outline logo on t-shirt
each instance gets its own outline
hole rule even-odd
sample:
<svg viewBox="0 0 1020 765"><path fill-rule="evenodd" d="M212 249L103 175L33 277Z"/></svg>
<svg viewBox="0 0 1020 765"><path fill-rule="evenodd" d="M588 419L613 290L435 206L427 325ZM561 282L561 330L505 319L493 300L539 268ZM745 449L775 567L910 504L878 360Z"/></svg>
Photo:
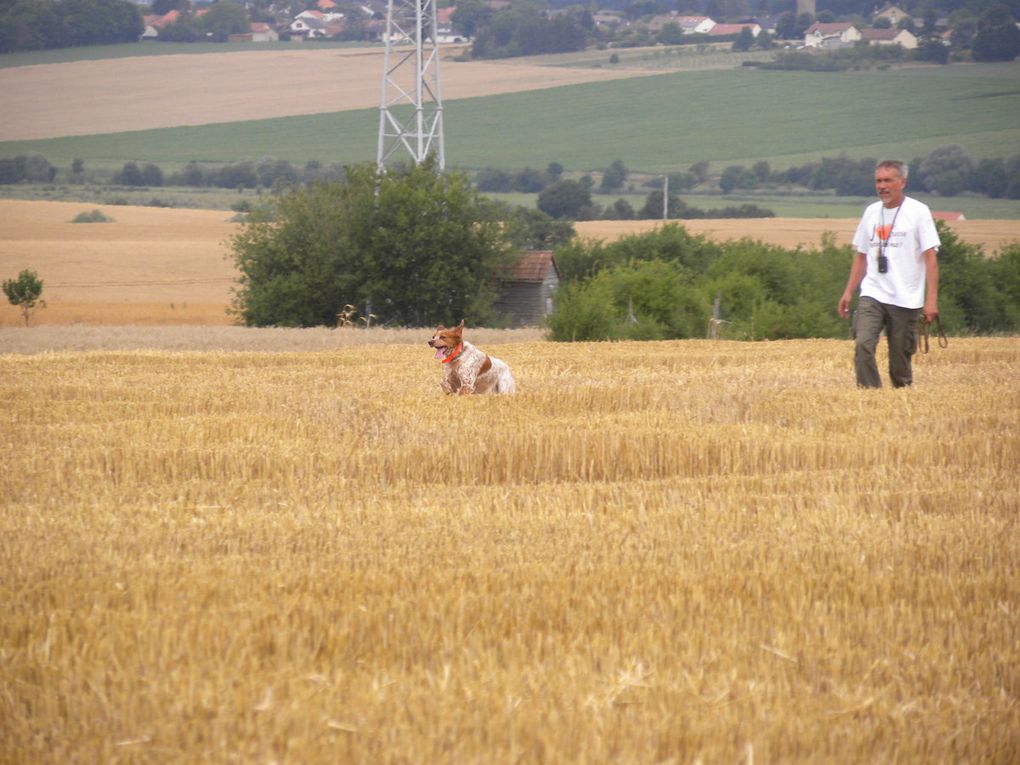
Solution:
<svg viewBox="0 0 1020 765"><path fill-rule="evenodd" d="M876 225L875 234L881 242L887 242L892 232L892 224L888 224L886 225Z"/></svg>

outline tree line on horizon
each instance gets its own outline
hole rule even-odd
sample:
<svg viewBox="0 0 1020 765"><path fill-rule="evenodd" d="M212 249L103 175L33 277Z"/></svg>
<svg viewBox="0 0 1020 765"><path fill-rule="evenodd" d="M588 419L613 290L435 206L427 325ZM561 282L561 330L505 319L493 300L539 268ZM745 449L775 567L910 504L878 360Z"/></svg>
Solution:
<svg viewBox="0 0 1020 765"><path fill-rule="evenodd" d="M841 154L776 171L766 159L749 166L732 164L712 175L707 161L696 162L685 171L666 174L668 194L664 211L662 174L632 173L619 158L600 172L566 175L566 167L551 161L544 170L483 168L473 173L474 186L482 193L536 193L536 209L557 220L637 219L669 219L774 217L773 211L750 204L733 205L707 210L687 205L680 196L685 193L723 193L790 191L830 193L840 196L870 196L874 191L873 172L878 158L853 159ZM345 178L346 169L341 164L310 161L301 166L273 158L215 165L192 162L169 174L155 163L130 161L104 179L86 171L83 160L75 159L67 170L60 170L39 153L0 158L0 185L35 183L107 184L115 188L219 188L276 193L289 187ZM1020 152L1007 157L975 160L958 144L936 148L926 156L909 160L909 189L915 192L930 192L949 199L965 192L996 198L1020 199ZM603 205L595 198L634 191L645 188L645 204L636 208L624 196ZM250 205L239 202L238 210L244 211Z"/></svg>
<svg viewBox="0 0 1020 765"><path fill-rule="evenodd" d="M696 214L684 215L679 193L695 191L731 193L736 192L798 189L806 192L830 192L840 196L870 196L874 190L874 168L880 158L868 157L858 159L837 155L776 171L767 160L761 160L751 165L729 165L716 175L709 174L709 162L694 162L687 171L668 173L669 207L678 211L668 217L703 217ZM621 160L615 160L601 172L598 183L590 173L578 179L565 179L563 165L551 162L544 171L529 168L513 171L485 167L475 174L476 185L481 192L539 193L538 206L555 217L569 217L574 219L662 217L662 174L643 175L642 187L651 189L641 210L636 211L624 200L603 209L592 201L592 194L614 194L626 189L632 174ZM968 152L958 145L937 147L925 157L917 157L909 162L910 190L934 193L948 198L968 191L994 198L1020 199L1020 152L1005 158L972 159Z"/></svg>

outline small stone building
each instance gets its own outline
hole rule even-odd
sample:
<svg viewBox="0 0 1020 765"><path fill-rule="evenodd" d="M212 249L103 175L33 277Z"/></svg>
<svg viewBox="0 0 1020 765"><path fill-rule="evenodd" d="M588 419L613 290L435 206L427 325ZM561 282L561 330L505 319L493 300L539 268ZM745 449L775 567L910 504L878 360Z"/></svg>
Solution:
<svg viewBox="0 0 1020 765"><path fill-rule="evenodd" d="M535 326L543 324L547 316L553 311L556 293L559 286L560 278L559 271L551 251L530 251L522 253L511 276L503 282L494 308L506 319L508 326L513 327Z"/></svg>

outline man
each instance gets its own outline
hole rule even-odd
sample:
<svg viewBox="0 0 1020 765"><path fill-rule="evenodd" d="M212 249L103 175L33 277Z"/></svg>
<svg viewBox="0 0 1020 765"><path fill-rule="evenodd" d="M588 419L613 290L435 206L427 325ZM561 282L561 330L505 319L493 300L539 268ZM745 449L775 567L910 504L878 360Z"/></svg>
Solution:
<svg viewBox="0 0 1020 765"><path fill-rule="evenodd" d="M930 322L937 316L938 278L937 250L940 242L930 210L925 204L904 195L909 167L901 161L885 160L876 165L875 180L879 200L866 208L852 242L856 251L845 290L838 304L839 316L849 317L853 292L860 286L860 296L853 322L855 342L855 368L858 387L879 388L882 384L874 355L882 332L885 328L888 340L890 378L894 388L912 385L911 358L917 347L918 310L922 309L925 320Z"/></svg>

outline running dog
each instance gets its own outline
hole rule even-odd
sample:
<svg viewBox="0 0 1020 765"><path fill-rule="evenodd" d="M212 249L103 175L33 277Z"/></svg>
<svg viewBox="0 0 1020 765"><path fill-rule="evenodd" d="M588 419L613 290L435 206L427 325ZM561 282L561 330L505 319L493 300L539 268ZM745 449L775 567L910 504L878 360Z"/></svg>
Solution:
<svg viewBox="0 0 1020 765"><path fill-rule="evenodd" d="M443 391L448 394L515 393L516 385L510 369L505 362L490 356L463 339L464 320L456 328L449 328L439 325L428 344L435 349L435 358L446 366L446 372L441 384Z"/></svg>

